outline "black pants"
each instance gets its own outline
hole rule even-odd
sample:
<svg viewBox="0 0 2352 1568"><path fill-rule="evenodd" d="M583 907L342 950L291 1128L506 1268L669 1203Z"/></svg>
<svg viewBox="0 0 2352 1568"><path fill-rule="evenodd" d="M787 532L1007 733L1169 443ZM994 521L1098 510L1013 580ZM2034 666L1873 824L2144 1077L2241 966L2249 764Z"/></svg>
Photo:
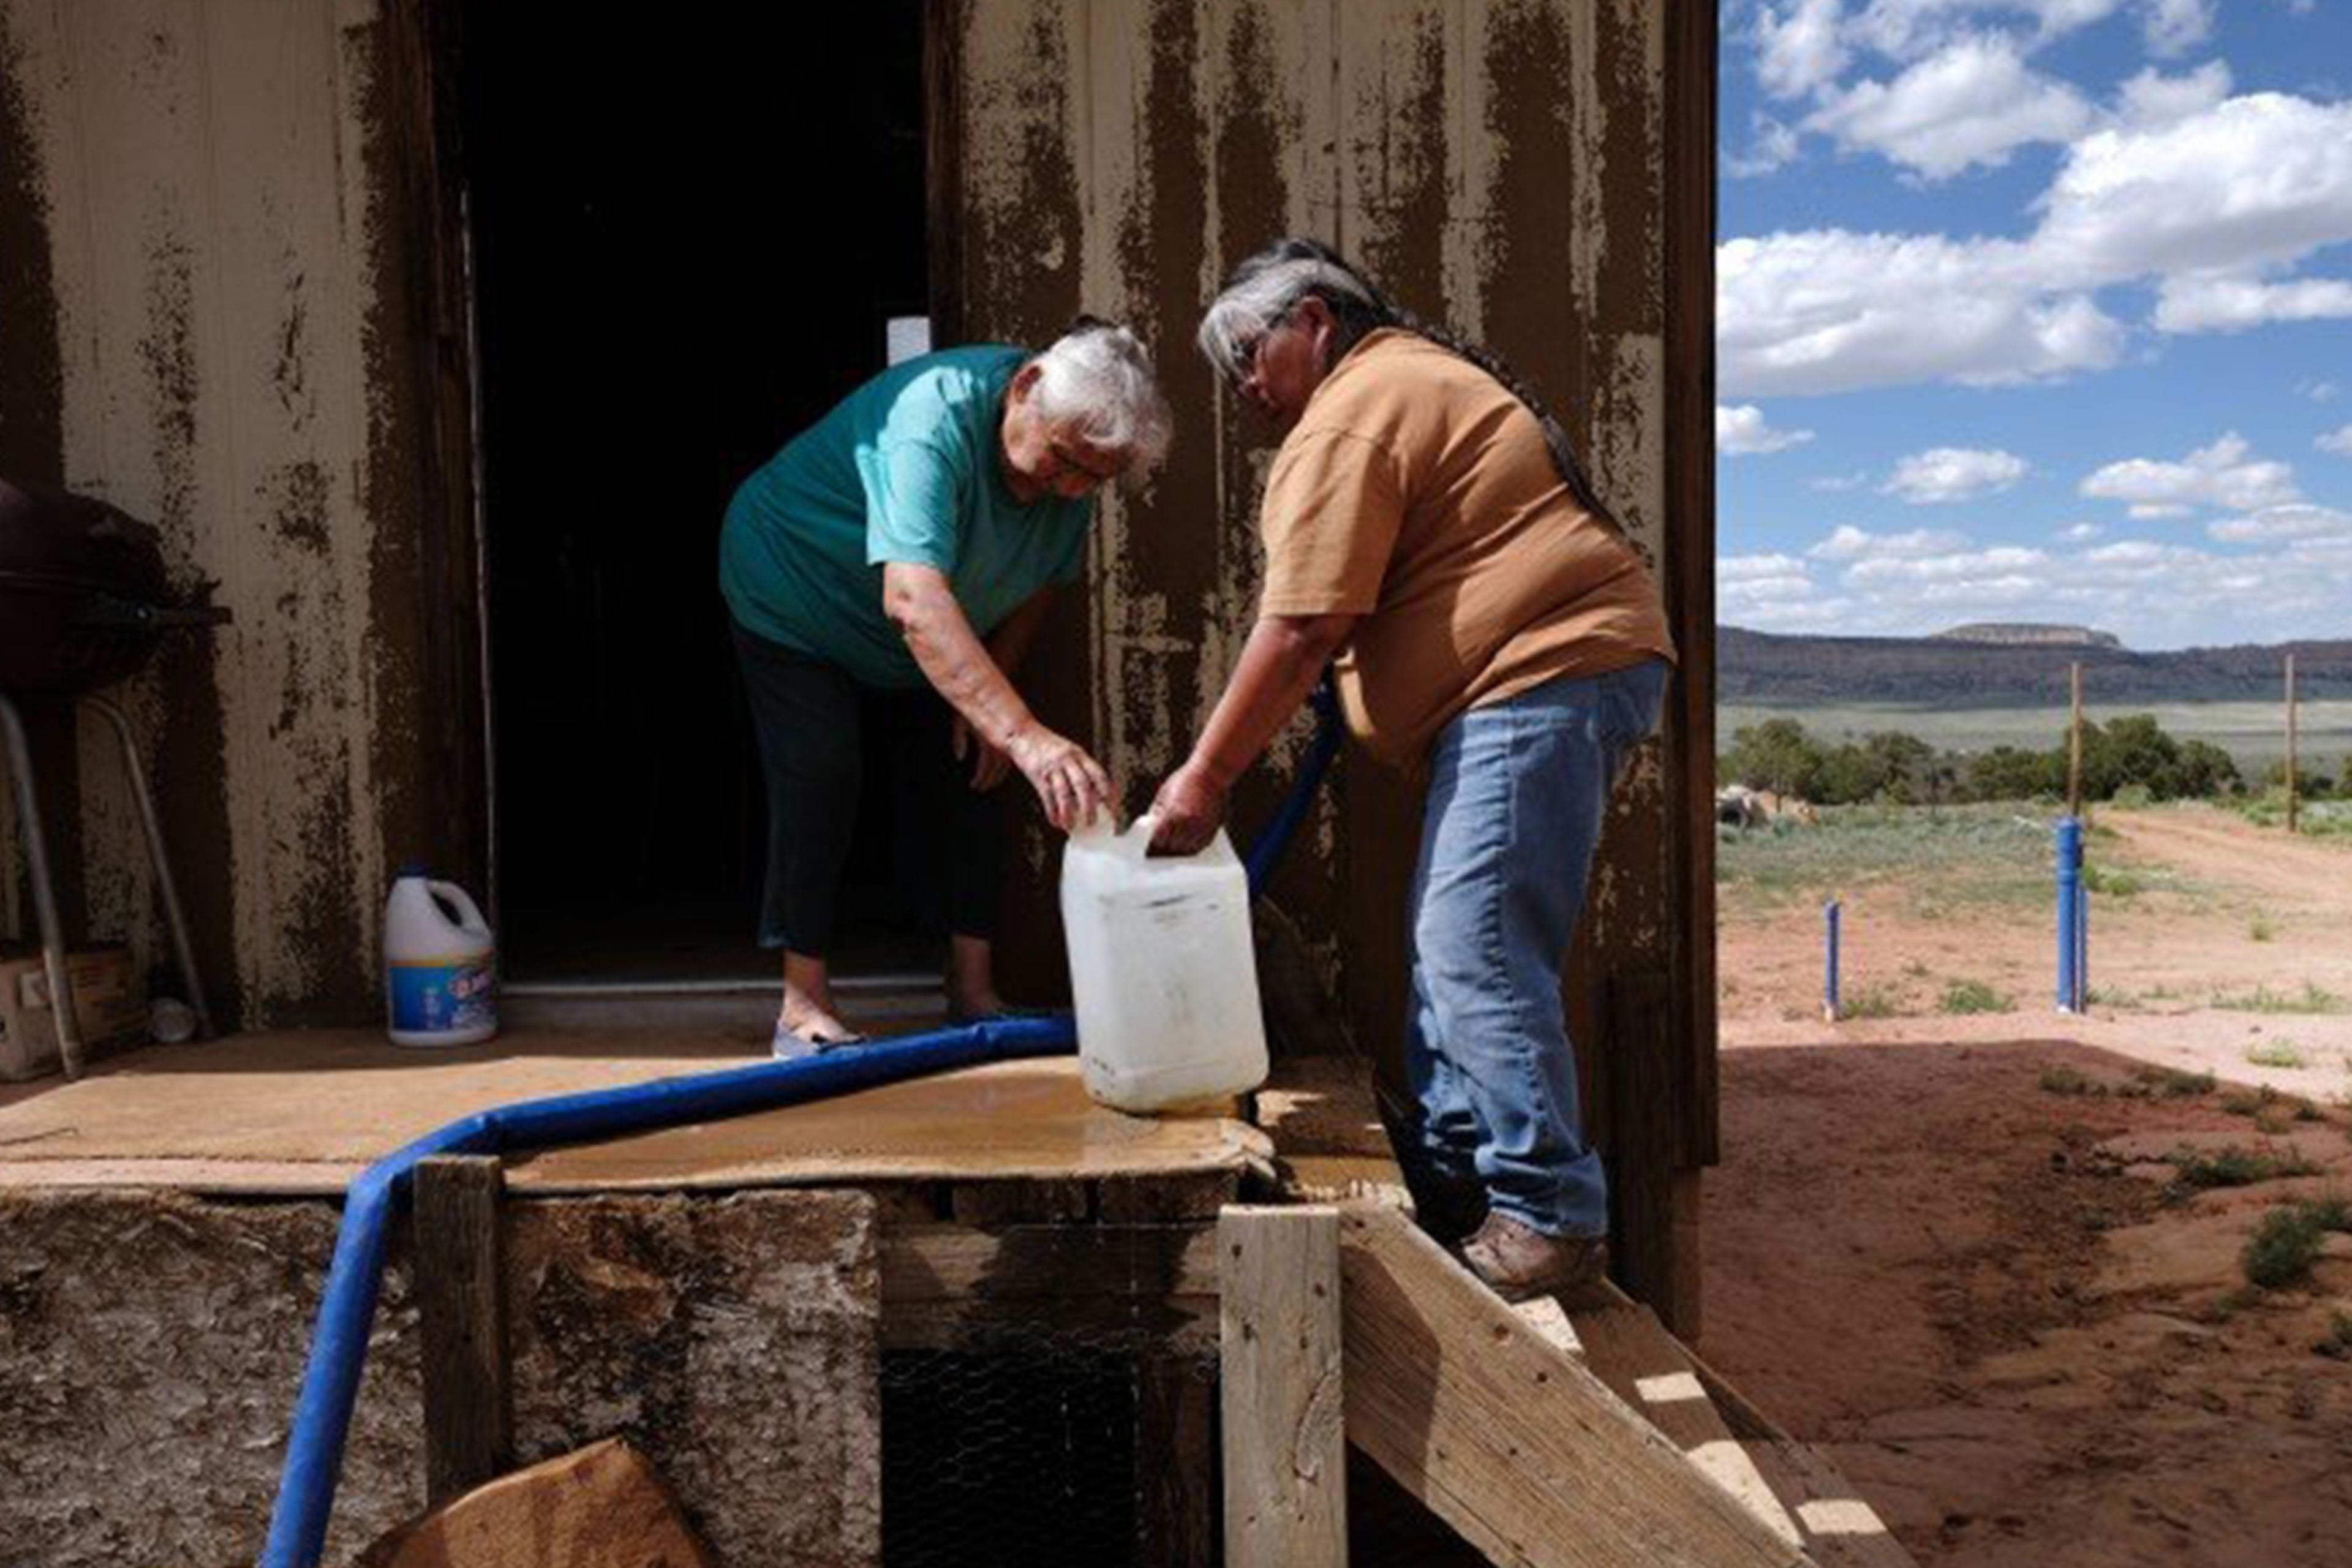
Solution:
<svg viewBox="0 0 2352 1568"><path fill-rule="evenodd" d="M998 884L1000 831L993 800L969 787L970 760L959 763L950 750L952 711L929 687L898 691L864 686L836 667L751 634L730 619L762 762L768 807L769 842L759 939L761 946L823 958L834 942L837 895L855 835L863 787L867 733L877 736L887 770L896 823L894 868L919 926L929 935L992 938Z"/></svg>

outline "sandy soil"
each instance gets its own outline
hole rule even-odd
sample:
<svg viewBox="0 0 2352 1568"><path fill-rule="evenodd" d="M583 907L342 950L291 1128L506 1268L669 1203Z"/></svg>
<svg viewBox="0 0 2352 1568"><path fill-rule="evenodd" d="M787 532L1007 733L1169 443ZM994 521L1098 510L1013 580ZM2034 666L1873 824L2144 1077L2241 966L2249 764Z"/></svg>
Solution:
<svg viewBox="0 0 2352 1568"><path fill-rule="evenodd" d="M1821 1445L1864 1490L1923 1564L2114 1567L2158 1563L2280 1568L2352 1564L2352 1363L2320 1350L2352 1307L2352 1236L2331 1235L2307 1284L2265 1292L2247 1286L2239 1256L2261 1215L2287 1199L2352 1194L2352 1118L2338 1102L2351 1088L2352 1013L2272 1013L2212 1003L2352 992L2352 845L2289 841L2217 813L2110 813L2094 853L2144 882L2139 895L2103 900L2094 929L2094 981L2108 1003L2078 1020L2050 1011L2050 922L2000 910L1929 924L1906 917L1899 887L1849 892L1850 962L1891 976L1927 1015L1825 1026L1820 1019L1818 927L1726 904L1723 1096L1725 1163L1707 1177L1705 1355L1800 1436ZM2177 1184L2180 1150L2294 1150L2317 1170L2235 1188L2185 1192ZM1935 1016L1942 984L1966 974L2021 997L2020 1011ZM2215 1073L2217 1090L2172 1098L2144 1091L2148 1064ZM2264 1107L2231 1087L2265 1082L2284 1093ZM2092 1092L2053 1092L2053 1068L2080 1075ZM2248 1047L2298 1058L2303 1066L2256 1066Z"/></svg>

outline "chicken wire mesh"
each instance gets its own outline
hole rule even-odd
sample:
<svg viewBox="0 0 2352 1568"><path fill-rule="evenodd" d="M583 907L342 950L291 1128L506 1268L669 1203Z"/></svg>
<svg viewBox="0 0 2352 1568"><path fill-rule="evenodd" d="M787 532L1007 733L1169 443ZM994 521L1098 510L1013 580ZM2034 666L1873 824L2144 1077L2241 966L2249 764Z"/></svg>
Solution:
<svg viewBox="0 0 2352 1568"><path fill-rule="evenodd" d="M1153 1405L1145 1380L1183 1380L1214 1396L1216 1353L1177 1352L1160 1329L1044 1324L994 1331L948 1349L886 1349L882 1357L882 1558L886 1568L1029 1568L1055 1564L1113 1565L1145 1563L1154 1526L1144 1516L1154 1490L1165 1489L1164 1466L1189 1461L1213 1468L1213 1452L1171 1455L1164 1432L1150 1429Z"/></svg>

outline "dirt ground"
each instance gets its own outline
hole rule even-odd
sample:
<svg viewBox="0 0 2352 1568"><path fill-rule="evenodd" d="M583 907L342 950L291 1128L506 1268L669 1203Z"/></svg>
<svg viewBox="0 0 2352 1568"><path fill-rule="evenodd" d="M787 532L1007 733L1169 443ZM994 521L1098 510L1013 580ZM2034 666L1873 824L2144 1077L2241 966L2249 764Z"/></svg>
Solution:
<svg viewBox="0 0 2352 1568"><path fill-rule="evenodd" d="M2352 1195L2352 842L2293 840L2217 812L2165 808L2101 816L2090 853L2110 890L2095 898L2090 1017L2053 1011L2051 915L2037 895L1951 897L1950 873L1929 864L1834 865L1846 917L1846 990L1885 1016L1822 1023L1819 886L1727 877L1722 931L1724 1163L1706 1178L1705 1356L1799 1436L1823 1447L1924 1564L2104 1568L2158 1563L2281 1568L2352 1564L2352 1234L2327 1233L2306 1280L2266 1290L2249 1285L2241 1256L2262 1216L2287 1202ZM2183 1160L2231 1151L2308 1164L2308 1172L2203 1189Z"/></svg>

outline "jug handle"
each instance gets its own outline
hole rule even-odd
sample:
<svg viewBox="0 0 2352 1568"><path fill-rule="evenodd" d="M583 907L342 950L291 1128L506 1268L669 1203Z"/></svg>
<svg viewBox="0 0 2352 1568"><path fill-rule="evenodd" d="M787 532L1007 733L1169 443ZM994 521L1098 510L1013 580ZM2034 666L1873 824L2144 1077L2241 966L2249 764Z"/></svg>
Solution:
<svg viewBox="0 0 2352 1568"><path fill-rule="evenodd" d="M458 913L460 927L470 934L488 936L490 930L479 910L464 890L453 883L431 879L426 885L428 891L452 907Z"/></svg>
<svg viewBox="0 0 2352 1568"><path fill-rule="evenodd" d="M1130 860L1141 860L1147 857L1151 839L1160 823L1158 814L1147 811L1134 822L1126 832L1118 836L1114 843L1123 857Z"/></svg>

